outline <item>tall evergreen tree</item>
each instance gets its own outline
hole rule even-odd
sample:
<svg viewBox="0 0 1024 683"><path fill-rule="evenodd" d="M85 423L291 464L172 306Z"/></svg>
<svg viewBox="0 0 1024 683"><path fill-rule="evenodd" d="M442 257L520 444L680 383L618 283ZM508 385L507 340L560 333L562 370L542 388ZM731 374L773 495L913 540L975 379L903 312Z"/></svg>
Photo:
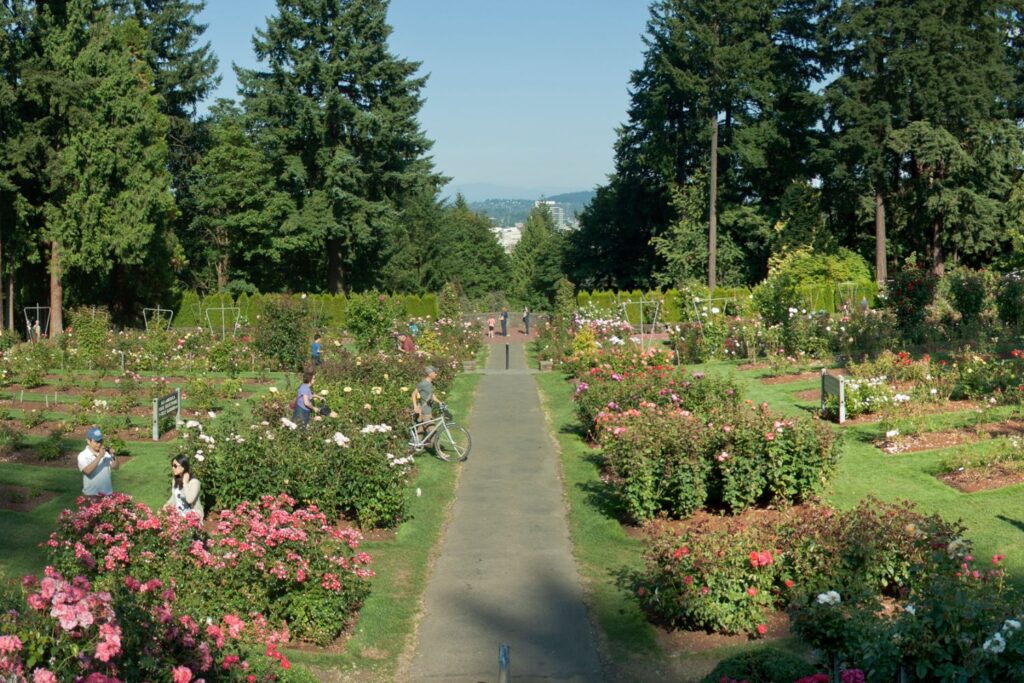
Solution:
<svg viewBox="0 0 1024 683"><path fill-rule="evenodd" d="M211 111L210 133L212 141L210 151L192 168L189 185L203 190L192 195L189 212L193 217L189 232L189 254L198 277L195 284L204 291L223 291L231 278L246 282L266 291L277 289L283 284L279 274L283 255L304 239L302 232L289 231L285 222L293 207L289 197L276 189L270 163L248 137L242 112L229 101L220 101Z"/></svg>
<svg viewBox="0 0 1024 683"><path fill-rule="evenodd" d="M563 277L562 268L563 242L562 236L556 232L553 219L546 206L541 206L533 209L525 222L520 240L513 249L511 257L511 278L512 298L535 309L545 308L553 302L559 280Z"/></svg>
<svg viewBox="0 0 1024 683"><path fill-rule="evenodd" d="M384 258L398 251L405 237L400 218L407 202L439 188L441 181L426 154L432 144L420 130L417 120L425 77L415 77L420 64L395 57L386 44L391 30L386 21L387 0L277 0L277 13L254 38L255 51L266 70L238 70L246 112L261 123L260 145L271 151L282 188L290 193L296 205L294 219L317 239L317 252L304 255L315 264L331 292L378 285Z"/></svg>
<svg viewBox="0 0 1024 683"><path fill-rule="evenodd" d="M168 251L172 249L165 230L174 207L167 167L166 122L152 85L152 74L145 61L133 56L144 53L147 35L133 19L118 19L108 7L91 0L41 4L32 28L38 49L27 61L23 83L25 100L35 105L27 125L41 160L37 179L43 224L42 237L47 245L51 281L51 331L60 334L65 281L72 285L73 298L111 301L117 314L130 317L137 296L147 296L152 288L166 288Z"/></svg>
<svg viewBox="0 0 1024 683"><path fill-rule="evenodd" d="M439 245L434 284L457 277L466 296L472 299L480 298L489 292L505 289L509 268L509 259L491 230L491 223L488 217L472 212L462 195L458 195L453 205L446 209L439 234Z"/></svg>
<svg viewBox="0 0 1024 683"><path fill-rule="evenodd" d="M948 251L969 255L992 247L998 234L995 205L1006 200L1012 180L1013 161L991 153L993 143L1020 147L1010 134L1019 96L1014 93L1011 42L1020 31L1012 3L987 0L923 0L911 3L833 3L821 22L824 64L839 75L826 89L825 133L831 140L824 160L830 171L823 180L835 224L863 225L867 216L874 216L876 278L886 279L887 242L893 226L898 231L903 251L916 250L927 255L937 271L941 271Z"/></svg>
<svg viewBox="0 0 1024 683"><path fill-rule="evenodd" d="M661 234L674 219L670 187L687 184L693 175L706 172L710 179L707 205L709 285L716 279L715 259L719 228L727 229L748 255L750 272L762 272L767 256L765 249L771 225L778 216L780 200L791 183L804 182L810 173L806 161L818 138L813 132L819 106L809 87L820 74L814 52L812 3L808 0L759 2L754 0L729 1L661 0L652 5L643 67L632 74L629 120L618 132L615 172L581 218L581 231L571 239L575 279L586 287L597 283L579 267L596 257L610 274L609 283L620 287L647 286L658 263L649 240Z"/></svg>

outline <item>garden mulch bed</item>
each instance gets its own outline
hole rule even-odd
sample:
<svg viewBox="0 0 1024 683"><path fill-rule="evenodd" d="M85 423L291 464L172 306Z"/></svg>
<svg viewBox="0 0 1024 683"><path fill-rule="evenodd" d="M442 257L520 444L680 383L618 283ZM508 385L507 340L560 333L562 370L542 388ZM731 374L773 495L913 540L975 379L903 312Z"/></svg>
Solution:
<svg viewBox="0 0 1024 683"><path fill-rule="evenodd" d="M701 631L692 631L670 630L659 627L656 630L656 638L663 650L667 652L678 652L697 653L724 647L740 645L755 639L747 634L728 635L718 634L711 634ZM777 611L768 616L765 623L767 630L765 635L756 640L769 642L792 637L793 633L790 627L790 620L785 612Z"/></svg>
<svg viewBox="0 0 1024 683"><path fill-rule="evenodd" d="M56 498L57 494L52 491L42 491L24 486L16 486L12 484L0 484L0 510L10 510L14 512L30 512L49 500Z"/></svg>
<svg viewBox="0 0 1024 683"><path fill-rule="evenodd" d="M954 429L922 433L898 437L894 442L880 441L875 444L879 449L889 454L896 454L922 451L949 447L976 442L983 438L992 438L1004 436L1024 436L1024 420L1014 419L1008 421L966 426Z"/></svg>
<svg viewBox="0 0 1024 683"><path fill-rule="evenodd" d="M21 448L0 457L0 463L9 464L18 464L45 467L68 468L77 468L77 456L79 451L72 451L64 452L57 460L44 460L39 458L35 450L30 448ZM131 461L132 457L123 455L118 457L118 466L123 465ZM85 440L83 435L82 442L84 448Z"/></svg>
<svg viewBox="0 0 1024 683"><path fill-rule="evenodd" d="M44 413L57 413L68 414L75 408L75 404L63 403L58 404L33 401L20 401L9 399L0 399L0 406L20 410L30 411L34 410ZM131 409L127 414L138 417L152 417L152 406L140 405ZM182 408L182 417L206 416L206 410ZM125 415L124 411L119 411L115 413L111 409L110 414Z"/></svg>
<svg viewBox="0 0 1024 683"><path fill-rule="evenodd" d="M1024 483L1024 470L1010 464L999 463L983 469L966 469L955 472L937 475L938 479L964 493L971 493L997 489L1017 484Z"/></svg>
<svg viewBox="0 0 1024 683"><path fill-rule="evenodd" d="M960 412L969 410L980 411L984 406L976 401L966 400L953 400L940 403L921 403L912 401L904 404L898 417L902 418L915 417L935 414ZM882 419L882 415L878 413L868 413L853 418L849 418L840 426L845 427L876 423ZM820 400L820 392L816 390L809 390L805 392L797 392L794 397L803 400Z"/></svg>
<svg viewBox="0 0 1024 683"><path fill-rule="evenodd" d="M763 384L770 385L786 384L812 380L820 380L821 375L820 371L809 371L796 374L789 374L767 377L763 377L758 380ZM829 374L837 376L845 375L845 369L828 369Z"/></svg>
<svg viewBox="0 0 1024 683"><path fill-rule="evenodd" d="M60 427L61 423L59 420L48 420L34 427L27 428L18 420L0 420L0 424L25 435L48 436ZM128 442L135 441L152 442L151 435L151 427L147 425L118 430L114 435ZM80 439L84 448L85 434L90 425L75 426L72 431L64 435L65 439L73 440ZM159 441L164 442L173 440L178 434L177 430L161 433Z"/></svg>

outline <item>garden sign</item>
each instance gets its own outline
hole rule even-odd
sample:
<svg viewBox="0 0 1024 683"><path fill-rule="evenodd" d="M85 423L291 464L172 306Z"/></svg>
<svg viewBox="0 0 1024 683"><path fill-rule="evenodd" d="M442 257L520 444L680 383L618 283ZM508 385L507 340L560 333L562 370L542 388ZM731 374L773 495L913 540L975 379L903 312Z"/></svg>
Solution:
<svg viewBox="0 0 1024 683"><path fill-rule="evenodd" d="M838 421L841 425L846 419L846 413L844 389L844 377L829 375L826 368L821 369L821 388L820 409L824 413L827 397L830 396L836 396L838 400Z"/></svg>
<svg viewBox="0 0 1024 683"><path fill-rule="evenodd" d="M176 388L173 392L163 397L153 399L152 432L152 437L154 441L158 441L160 436L160 423L162 419L173 414L175 415L175 425L181 422L181 392L180 388Z"/></svg>

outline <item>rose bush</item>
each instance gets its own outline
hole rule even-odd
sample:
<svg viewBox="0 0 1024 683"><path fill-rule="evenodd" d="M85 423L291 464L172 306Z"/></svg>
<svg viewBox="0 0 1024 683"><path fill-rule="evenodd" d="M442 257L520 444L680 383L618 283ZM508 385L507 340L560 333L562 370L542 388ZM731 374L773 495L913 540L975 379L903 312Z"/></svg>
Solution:
<svg viewBox="0 0 1024 683"><path fill-rule="evenodd" d="M5 680L50 683L61 681L82 681L92 683L130 683L134 681L193 681L253 683L259 682L308 683L316 679L295 666L277 649L276 641L260 642L259 622L247 621L232 613L220 618L198 620L180 611L175 586L157 579L142 582L129 575L109 590L99 589L82 575L70 579L48 566L42 578L25 576L20 593L5 595L0 602L0 674Z"/></svg>
<svg viewBox="0 0 1024 683"><path fill-rule="evenodd" d="M817 610L817 596L833 591L839 596L901 596L946 567L932 552L932 545L960 543L962 528L919 513L908 504L884 504L871 499L850 512L819 506L792 509L775 517L731 518L688 525L681 533L661 532L648 539L643 570L622 573L618 585L635 596L653 620L675 628L763 635L769 611L793 605ZM835 627L813 620L821 632L816 643L824 647L826 630L834 635Z"/></svg>
<svg viewBox="0 0 1024 683"><path fill-rule="evenodd" d="M158 513L120 493L92 501L80 499L78 510L61 513L57 529L47 542L50 562L63 574L81 576L103 590L114 591L123 583L155 581L174 586L179 611L198 621L230 614L258 615L260 620L300 639L323 644L335 639L358 609L369 590L369 556L358 550L361 535L355 530L337 530L317 508L296 509L294 500L284 495L264 497L258 504L244 503L210 516L210 527L200 539L198 517Z"/></svg>

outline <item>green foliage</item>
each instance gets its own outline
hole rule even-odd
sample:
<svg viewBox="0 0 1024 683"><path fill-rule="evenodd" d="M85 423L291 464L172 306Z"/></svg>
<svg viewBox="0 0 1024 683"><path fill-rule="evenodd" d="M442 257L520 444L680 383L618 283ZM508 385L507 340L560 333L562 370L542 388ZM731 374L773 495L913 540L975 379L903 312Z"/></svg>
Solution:
<svg viewBox="0 0 1024 683"><path fill-rule="evenodd" d="M457 283L449 281L442 288L439 297L439 301L438 308L439 318L457 321L461 320L462 312L460 300L461 298L461 292Z"/></svg>
<svg viewBox="0 0 1024 683"><path fill-rule="evenodd" d="M534 310L547 310L553 302L558 282L562 276L562 237L556 232L550 213L544 205L532 211L522 230L522 237L512 252L511 279L511 297Z"/></svg>
<svg viewBox="0 0 1024 683"><path fill-rule="evenodd" d="M78 368L109 367L111 363L108 335L111 325L110 316L106 309L95 307L80 307L69 311L69 327L62 341L68 352L68 359L71 365Z"/></svg>
<svg viewBox="0 0 1024 683"><path fill-rule="evenodd" d="M395 323L401 316L403 312L401 303L395 298L373 291L351 295L346 315L348 333L355 339L357 346L360 350L371 350L388 348L392 343L391 335L395 327Z"/></svg>
<svg viewBox="0 0 1024 683"><path fill-rule="evenodd" d="M913 341L918 341L925 335L924 322L928 306L933 303L937 289L938 279L934 273L915 263L907 263L892 276L892 280L888 285L886 291L886 305L894 311L901 332Z"/></svg>
<svg viewBox="0 0 1024 683"><path fill-rule="evenodd" d="M963 325L967 326L976 325L987 306L990 288L988 273L981 271L975 271L965 268L954 268L946 276L949 286L949 295L956 310L960 313Z"/></svg>
<svg viewBox="0 0 1024 683"><path fill-rule="evenodd" d="M200 325L198 317L201 304L200 298L196 292L192 291L186 291L176 312L174 317L173 326L180 328L192 328Z"/></svg>
<svg viewBox="0 0 1024 683"><path fill-rule="evenodd" d="M266 299L262 302L260 318L254 322L253 339L253 347L266 358L275 360L278 369L296 369L301 367L306 357L309 332L309 323L306 310L297 299L289 297L282 297L275 300Z"/></svg>
<svg viewBox="0 0 1024 683"><path fill-rule="evenodd" d="M750 683L772 683L791 682L816 673L815 668L803 659L789 652L773 647L764 647L730 656L718 663L711 673L703 679L703 683L719 683L723 680L737 681L744 680Z"/></svg>

